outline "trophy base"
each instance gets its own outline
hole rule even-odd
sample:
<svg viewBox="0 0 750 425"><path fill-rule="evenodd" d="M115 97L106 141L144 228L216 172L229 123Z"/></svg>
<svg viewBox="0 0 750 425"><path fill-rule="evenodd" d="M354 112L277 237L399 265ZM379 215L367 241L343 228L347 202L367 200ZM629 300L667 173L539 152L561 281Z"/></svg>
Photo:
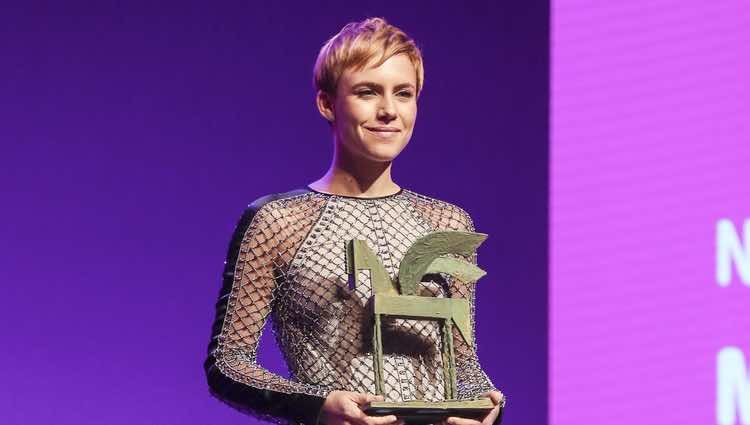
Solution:
<svg viewBox="0 0 750 425"><path fill-rule="evenodd" d="M395 415L411 424L423 424L439 422L448 417L452 416L475 419L482 419L494 406L492 400L487 398L476 400L449 400L438 402L431 402L415 400L413 401L397 402L375 401L365 405L363 411L370 416L378 416Z"/></svg>

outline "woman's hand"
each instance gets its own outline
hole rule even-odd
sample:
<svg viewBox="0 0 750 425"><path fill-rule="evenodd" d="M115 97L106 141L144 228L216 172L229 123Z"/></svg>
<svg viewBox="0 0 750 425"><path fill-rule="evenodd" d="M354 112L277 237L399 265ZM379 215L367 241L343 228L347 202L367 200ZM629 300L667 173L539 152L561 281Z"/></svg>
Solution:
<svg viewBox="0 0 750 425"><path fill-rule="evenodd" d="M372 401L384 401L383 396L376 396L371 394L343 391L332 391L327 396L321 409L319 417L319 423L323 423L327 425L403 425L403 420L399 420L395 415L381 416L367 416L360 407Z"/></svg>
<svg viewBox="0 0 750 425"><path fill-rule="evenodd" d="M454 417L448 417L440 424L447 425L492 425L499 415L501 402L504 396L500 391L490 391L482 394L482 396L490 398L495 406L481 421L466 418Z"/></svg>

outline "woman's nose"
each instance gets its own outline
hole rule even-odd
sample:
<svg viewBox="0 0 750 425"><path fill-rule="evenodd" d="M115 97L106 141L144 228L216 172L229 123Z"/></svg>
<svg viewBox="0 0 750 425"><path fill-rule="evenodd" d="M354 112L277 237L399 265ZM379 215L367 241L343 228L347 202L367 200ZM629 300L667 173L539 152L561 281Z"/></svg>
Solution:
<svg viewBox="0 0 750 425"><path fill-rule="evenodd" d="M394 119L396 114L395 109L394 101L391 96L383 96L381 101L378 107L378 118L384 120L390 121Z"/></svg>

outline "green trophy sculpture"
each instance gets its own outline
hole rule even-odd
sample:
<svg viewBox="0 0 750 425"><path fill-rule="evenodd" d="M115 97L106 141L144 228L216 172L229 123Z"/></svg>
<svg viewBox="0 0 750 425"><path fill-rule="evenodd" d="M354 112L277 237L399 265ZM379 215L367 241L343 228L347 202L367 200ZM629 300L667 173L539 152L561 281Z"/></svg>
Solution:
<svg viewBox="0 0 750 425"><path fill-rule="evenodd" d="M372 289L372 296L368 303L374 325L372 342L375 377L375 393L384 396L383 353L381 322L383 316L392 316L398 318L440 321L442 338L442 359L445 393L445 401L435 402L419 400L411 400L400 402L371 402L364 410L369 415L384 415L393 414L410 422L426 423L441 420L449 416L481 418L494 408L493 402L488 398L476 400L456 400L457 392L455 357L453 346L453 326L457 329L462 339L471 347L470 306L465 298L441 298L419 295L420 282L424 274L445 273L468 283L474 283L486 273L475 265L464 260L445 256L449 254L471 255L486 238L486 234L470 232L448 231L437 231L426 235L417 240L408 250L400 264L398 282L393 282L382 263L363 240L352 240L347 243L347 272L353 276L354 284L358 285L359 270L369 270Z"/></svg>

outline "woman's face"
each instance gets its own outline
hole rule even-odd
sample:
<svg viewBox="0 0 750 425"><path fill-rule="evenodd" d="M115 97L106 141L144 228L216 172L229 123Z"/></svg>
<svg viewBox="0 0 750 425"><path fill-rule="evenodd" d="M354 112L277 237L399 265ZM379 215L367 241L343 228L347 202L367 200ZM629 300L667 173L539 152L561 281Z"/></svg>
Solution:
<svg viewBox="0 0 750 425"><path fill-rule="evenodd" d="M366 68L360 71L346 70L339 79L333 110L333 126L339 146L356 156L379 162L393 161L408 143L412 134L417 113L416 90L416 70L407 55L399 54L393 56L376 68Z"/></svg>

